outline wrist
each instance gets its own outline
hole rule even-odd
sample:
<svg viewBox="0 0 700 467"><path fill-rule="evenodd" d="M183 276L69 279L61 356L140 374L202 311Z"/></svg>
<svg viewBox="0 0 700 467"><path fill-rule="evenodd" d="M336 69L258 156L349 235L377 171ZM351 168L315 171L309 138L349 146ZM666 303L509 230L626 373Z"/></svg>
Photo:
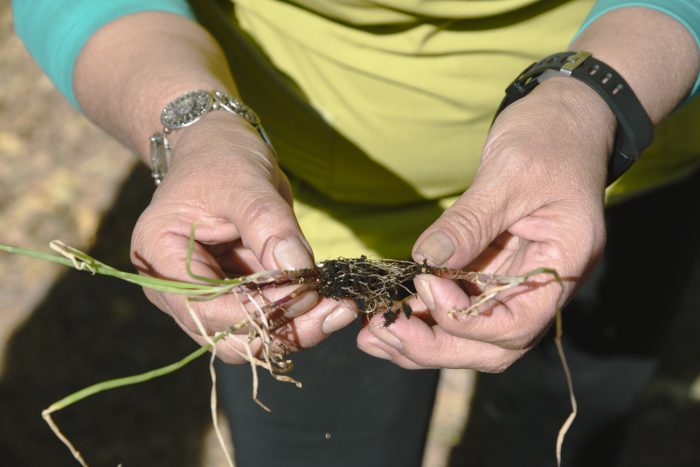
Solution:
<svg viewBox="0 0 700 467"><path fill-rule="evenodd" d="M617 125L617 120L609 105L604 101L602 97L586 84L578 80L562 77L556 77L543 81L528 97L542 100L542 105L553 106L566 115L566 121L560 123L574 129L576 137L584 139L575 142L597 149L603 156L605 162L607 162L613 150Z"/></svg>
<svg viewBox="0 0 700 467"><path fill-rule="evenodd" d="M169 138L177 133L177 138L173 140L171 145L172 151L169 168L164 180L187 178L188 184L195 179L200 180L208 187L219 186L225 191L238 185L235 179L239 173L258 173L266 178L271 179L277 168L274 155L270 147L265 143L257 132L243 117L226 112L209 112L195 124L172 133Z"/></svg>
<svg viewBox="0 0 700 467"><path fill-rule="evenodd" d="M209 152L224 154L237 153L244 149L264 153L267 159L269 152L265 142L257 131L242 117L228 112L210 112L195 124L172 132L168 136L174 153L179 154L185 153L195 155L205 149Z"/></svg>
<svg viewBox="0 0 700 467"><path fill-rule="evenodd" d="M497 115L511 104L529 95L543 83L554 78L562 78L579 81L598 94L615 116L616 130L613 149L609 160L606 184L610 185L626 172L652 142L654 130L653 124L644 108L624 78L612 67L592 56L588 51L570 52L554 53L527 67L506 89L506 94L497 111ZM586 98L584 89L579 87L580 92L591 106L575 104L574 108L581 107L580 115L576 115L573 121L595 129L595 120L586 115L586 110L595 107L595 100ZM561 107L565 107L569 101L576 101L576 94L562 92L560 97ZM577 87L560 80L565 91ZM570 144L580 145L582 141L572 140Z"/></svg>
<svg viewBox="0 0 700 467"><path fill-rule="evenodd" d="M615 69L627 82L645 109L654 124L658 124L682 102L692 88L700 69L700 56L695 39L685 25L662 11L644 7L627 6L609 11L596 19L586 28L570 47L575 50L586 50Z"/></svg>
<svg viewBox="0 0 700 467"><path fill-rule="evenodd" d="M616 118L604 100L585 84L569 78L558 77L546 80L527 95L507 106L498 116L493 125L483 152L479 173L489 171L489 177L502 176L505 184L520 178L525 171L530 175L526 178L541 190L556 189L566 187L581 194L588 193L599 199L605 185L608 162L614 145L616 125Z"/></svg>
<svg viewBox="0 0 700 467"><path fill-rule="evenodd" d="M152 167L152 174L156 185L160 184L171 166L172 148L183 131L187 134L187 128L198 127L202 120L212 113L228 113L244 120L245 124L254 129L261 140L268 146L272 153L271 143L264 130L256 113L250 108L236 98L230 95L217 90L193 90L181 95L166 105L161 114L162 131L155 133L149 138L150 146L150 160Z"/></svg>

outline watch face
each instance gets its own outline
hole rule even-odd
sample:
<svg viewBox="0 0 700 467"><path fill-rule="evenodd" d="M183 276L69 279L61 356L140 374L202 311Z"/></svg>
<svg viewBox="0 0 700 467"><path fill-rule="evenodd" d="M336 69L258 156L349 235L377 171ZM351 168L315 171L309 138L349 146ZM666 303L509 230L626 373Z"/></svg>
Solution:
<svg viewBox="0 0 700 467"><path fill-rule="evenodd" d="M211 109L213 98L209 92L200 90L196 90L187 93L177 98L168 104L164 109L161 115L161 122L165 128L174 129L185 127L194 123Z"/></svg>

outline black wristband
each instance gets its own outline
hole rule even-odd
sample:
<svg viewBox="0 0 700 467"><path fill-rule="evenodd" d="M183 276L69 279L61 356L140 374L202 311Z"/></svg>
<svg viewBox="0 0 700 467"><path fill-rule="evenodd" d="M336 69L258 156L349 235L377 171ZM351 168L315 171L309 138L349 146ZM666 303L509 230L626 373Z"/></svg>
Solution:
<svg viewBox="0 0 700 467"><path fill-rule="evenodd" d="M582 81L598 93L607 103L617 119L617 127L613 154L609 158L607 185L612 183L631 167L653 140L654 127L647 113L632 90L623 78L613 69L604 63L592 57L589 52L564 52L551 55L525 69L506 89L506 94L497 111L496 116L509 105L528 94L543 81L554 76L569 76Z"/></svg>

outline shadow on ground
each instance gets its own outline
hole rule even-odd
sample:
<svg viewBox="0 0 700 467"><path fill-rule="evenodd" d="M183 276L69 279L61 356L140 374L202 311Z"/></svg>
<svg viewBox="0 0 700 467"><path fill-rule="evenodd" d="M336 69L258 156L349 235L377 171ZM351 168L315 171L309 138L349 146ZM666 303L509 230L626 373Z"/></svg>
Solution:
<svg viewBox="0 0 700 467"><path fill-rule="evenodd" d="M140 288L114 279L68 269L52 288L30 318L14 335L9 343L5 371L0 380L0 447L3 466L76 466L69 452L53 435L40 416L41 410L69 393L96 382L152 369L177 360L194 349L194 344L170 319L147 302ZM182 371L155 381L98 395L56 414L55 419L91 465L160 466L197 466L202 453L203 437L210 424L208 404L209 379L205 360L194 363ZM109 264L121 269L134 270L127 262L132 227L153 192L148 173L140 167L126 181L112 209L104 218L91 254Z"/></svg>

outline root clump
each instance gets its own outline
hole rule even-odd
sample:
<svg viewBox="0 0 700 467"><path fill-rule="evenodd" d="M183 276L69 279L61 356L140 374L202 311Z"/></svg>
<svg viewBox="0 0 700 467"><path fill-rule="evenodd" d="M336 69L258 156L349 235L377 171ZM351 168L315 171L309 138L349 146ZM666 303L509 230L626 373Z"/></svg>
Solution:
<svg viewBox="0 0 700 467"><path fill-rule="evenodd" d="M433 269L426 265L410 261L392 260L371 260L364 256L357 258L342 258L330 260L320 263L316 266L317 280L317 292L324 297L335 299L350 299L354 301L360 312L367 314L389 309L404 296L412 292L407 285L416 275L423 273L430 273Z"/></svg>

